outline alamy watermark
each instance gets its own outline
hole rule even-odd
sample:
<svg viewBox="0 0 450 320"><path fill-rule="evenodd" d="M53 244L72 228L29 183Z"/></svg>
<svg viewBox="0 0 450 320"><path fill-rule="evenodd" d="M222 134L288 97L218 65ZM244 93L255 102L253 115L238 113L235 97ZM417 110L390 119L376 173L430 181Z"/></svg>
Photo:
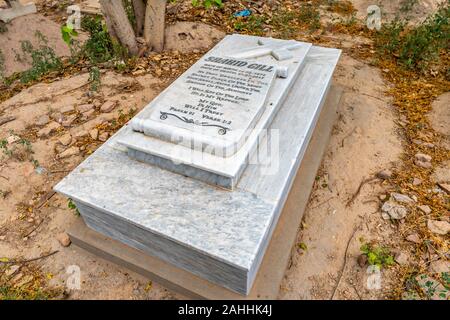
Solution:
<svg viewBox="0 0 450 320"><path fill-rule="evenodd" d="M71 290L80 290L81 288L81 270L79 266L77 265L71 265L67 267L66 272L69 275L66 281L66 287Z"/></svg>
<svg viewBox="0 0 450 320"><path fill-rule="evenodd" d="M67 7L67 12L69 16L68 17L66 22L66 26L74 30L80 30L81 28L81 10L79 6L77 5L72 5Z"/></svg>

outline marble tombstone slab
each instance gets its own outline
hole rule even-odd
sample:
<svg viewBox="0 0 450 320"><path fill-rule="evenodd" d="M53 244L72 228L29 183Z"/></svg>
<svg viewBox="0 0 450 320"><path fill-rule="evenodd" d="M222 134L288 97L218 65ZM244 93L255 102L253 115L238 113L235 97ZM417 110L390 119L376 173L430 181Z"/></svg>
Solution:
<svg viewBox="0 0 450 320"><path fill-rule="evenodd" d="M142 112L131 121L132 132L118 141L127 147L130 156L137 159L211 184L230 189L234 188L247 164L250 154L257 148L258 142L275 115L300 72L311 44L294 41L260 38L237 35L232 35L225 38L147 106Z"/></svg>
<svg viewBox="0 0 450 320"><path fill-rule="evenodd" d="M179 79L174 85L177 90L173 92L168 88L66 177L56 185L55 190L73 199L87 225L94 230L177 266L205 279L244 295L249 292L280 214L322 108L341 50L311 46L307 44L248 36L233 35L226 38ZM248 70L242 81L247 84L258 83L257 92L251 94L237 93L234 100L221 102L213 108L213 102L218 100L216 94L200 107L200 100L184 92L192 93L200 71L211 72L211 68L222 68L221 59L228 59L233 73L239 65L257 64L264 67ZM197 176L214 167L218 176L232 167L234 171L240 165L232 163L232 158L241 163L240 178L233 182L234 190L229 190L212 185L210 180ZM209 109L224 113L220 121L226 119L232 123L221 123L229 133L242 127L256 129L248 136L236 134L225 137L218 132L222 127L202 125L202 122L218 124L197 114L198 109L207 105ZM198 137L201 142L198 147L171 142L170 131L172 127L181 136L189 139ZM185 156L189 151L205 154L203 161L181 165L173 155ZM212 146L222 148L231 145L238 146L232 155L214 155L206 150ZM262 153L258 151L277 141L275 152ZM195 114L189 114L184 120L177 110L189 111L193 105ZM210 76L223 81L224 77L215 75L214 71ZM168 154L174 157L174 161L165 158ZM242 118L235 114L245 110ZM238 102L242 97L248 104ZM237 81L234 74L232 81Z"/></svg>

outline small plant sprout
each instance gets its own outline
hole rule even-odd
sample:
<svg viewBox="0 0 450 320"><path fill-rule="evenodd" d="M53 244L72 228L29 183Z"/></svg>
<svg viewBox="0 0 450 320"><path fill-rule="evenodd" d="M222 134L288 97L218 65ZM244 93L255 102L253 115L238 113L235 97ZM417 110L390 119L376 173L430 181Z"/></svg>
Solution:
<svg viewBox="0 0 450 320"><path fill-rule="evenodd" d="M202 6L206 9L208 9L212 7L213 5L219 8L220 8L224 5L223 4L222 0L192 0L192 5L195 7Z"/></svg>
<svg viewBox="0 0 450 320"><path fill-rule="evenodd" d="M80 213L78 209L72 199L69 198L68 201L68 208L72 210L74 210L74 214L78 216L80 215Z"/></svg>
<svg viewBox="0 0 450 320"><path fill-rule="evenodd" d="M378 246L368 243L362 245L360 249L363 254L367 256L367 260L369 264L377 266L381 269L383 267L388 267L394 265L394 257L390 253L390 252L386 247Z"/></svg>

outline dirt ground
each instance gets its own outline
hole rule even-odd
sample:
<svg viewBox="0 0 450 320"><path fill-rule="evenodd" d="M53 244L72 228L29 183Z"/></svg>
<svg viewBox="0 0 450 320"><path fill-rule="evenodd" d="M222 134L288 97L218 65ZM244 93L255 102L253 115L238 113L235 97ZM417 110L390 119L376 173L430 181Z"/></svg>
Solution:
<svg viewBox="0 0 450 320"><path fill-rule="evenodd" d="M0 138L11 141L11 153L2 155L0 166L0 187L3 197L0 203L0 257L21 258L28 259L58 250L58 253L37 262L49 285L64 287L70 275L68 268L73 265L79 266L82 280L80 290L65 290L68 299L171 299L184 298L130 271L104 261L72 245L63 247L59 238L78 217L69 207L67 199L51 191L53 186L101 144L118 124L122 124L137 110L141 109L169 84L165 80L146 72L127 76L108 71L102 75L102 84L98 92L91 94L86 93L90 74L84 73L68 76L48 83L40 83L25 89L0 105L0 118L11 115L15 119L0 126ZM280 289L279 299L380 299L389 298L399 265L381 271L382 288L374 291L367 288L367 267L358 263L361 244L372 240L391 246L408 257L413 256L414 246L402 240L397 225L383 218L380 210L381 200L389 191L385 180L374 178L378 171L398 168L404 144L400 132L399 118L387 93L391 85L383 80L383 71L351 55L349 49L360 46L367 39L333 34L334 40L330 45L345 49L334 76L334 82L345 89L336 123L300 228L296 246ZM45 34L59 55L68 55L67 46L61 41L58 23L38 14L16 19L0 37L1 49L7 48L5 63L7 74L26 69L27 65L14 60L14 48L18 49L18 39L24 39L22 24L32 25ZM168 28L166 47L184 53L200 54L225 36L224 32L204 23L181 22ZM433 129L448 137L443 142L449 148L450 131L449 94L437 98L429 116ZM417 20L436 9L438 1L422 0L412 13ZM441 183L450 183L448 163L435 170L433 179ZM401 1L379 1L389 16L398 10ZM366 7L374 1L357 0L353 1L359 15L366 16ZM117 101L116 107L108 112L101 112L100 107L107 101ZM27 275L19 269L15 275L18 281ZM31 142L21 144L19 138Z"/></svg>

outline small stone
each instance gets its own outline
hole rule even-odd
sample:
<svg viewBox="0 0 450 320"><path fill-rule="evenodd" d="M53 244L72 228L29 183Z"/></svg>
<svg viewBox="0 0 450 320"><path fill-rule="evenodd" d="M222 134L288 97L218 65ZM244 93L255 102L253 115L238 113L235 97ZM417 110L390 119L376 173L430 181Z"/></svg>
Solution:
<svg viewBox="0 0 450 320"><path fill-rule="evenodd" d="M418 244L422 243L418 234L415 233L413 234L408 235L405 239L410 242L412 242Z"/></svg>
<svg viewBox="0 0 450 320"><path fill-rule="evenodd" d="M49 135L60 127L60 124L56 122L51 122L45 127L38 131L37 136L41 138Z"/></svg>
<svg viewBox="0 0 450 320"><path fill-rule="evenodd" d="M61 107L59 111L62 113L66 113L70 112L75 111L75 109L74 105L69 105Z"/></svg>
<svg viewBox="0 0 450 320"><path fill-rule="evenodd" d="M81 138L87 135L88 135L88 131L86 130L80 130L75 132L71 135L75 138Z"/></svg>
<svg viewBox="0 0 450 320"><path fill-rule="evenodd" d="M62 153L65 149L66 151L66 147L61 144L59 144L59 143L55 145L54 148L55 153L57 154Z"/></svg>
<svg viewBox="0 0 450 320"><path fill-rule="evenodd" d="M72 140L72 138L70 134L71 133L66 133L68 134L65 134L58 139L58 140L62 145L66 146L70 144Z"/></svg>
<svg viewBox="0 0 450 320"><path fill-rule="evenodd" d="M2 241L6 240L6 236L5 235L1 235L3 236L0 236L0 241Z"/></svg>
<svg viewBox="0 0 450 320"><path fill-rule="evenodd" d="M450 233L450 223L449 223L446 221L432 220L428 220L427 222L427 226L429 230L433 233L441 235L446 235L449 231Z"/></svg>
<svg viewBox="0 0 450 320"><path fill-rule="evenodd" d="M415 186L417 186L421 184L422 182L422 180L418 178L414 178L412 184Z"/></svg>
<svg viewBox="0 0 450 320"><path fill-rule="evenodd" d="M432 261L434 262L430 263L429 270L432 272L441 274L446 272L449 273L450 271L450 262L442 260L438 260L436 261Z"/></svg>
<svg viewBox="0 0 450 320"><path fill-rule="evenodd" d="M70 237L69 237L67 233L64 232L57 235L56 238L63 247L68 247L71 243Z"/></svg>
<svg viewBox="0 0 450 320"><path fill-rule="evenodd" d="M426 205L422 205L418 206L418 209L426 214L430 214L432 211L430 207Z"/></svg>
<svg viewBox="0 0 450 320"><path fill-rule="evenodd" d="M20 268L20 266L18 265L14 265L10 266L8 270L5 273L6 276L9 277L14 275Z"/></svg>
<svg viewBox="0 0 450 320"><path fill-rule="evenodd" d="M70 115L68 116L63 120L61 124L65 127L70 127L76 119L78 117L75 115Z"/></svg>
<svg viewBox="0 0 450 320"><path fill-rule="evenodd" d="M376 177L381 179L386 180L390 179L392 176L392 172L389 170L383 170L379 172L376 175Z"/></svg>
<svg viewBox="0 0 450 320"><path fill-rule="evenodd" d="M95 128L89 131L90 138L91 137L93 140L97 140L99 133L98 129L96 128Z"/></svg>
<svg viewBox="0 0 450 320"><path fill-rule="evenodd" d="M107 101L101 106L100 111L104 113L108 113L112 111L116 106L117 105L117 101Z"/></svg>
<svg viewBox="0 0 450 320"><path fill-rule="evenodd" d="M54 112L56 113L52 113L50 117L51 117L51 119L61 124L64 120L64 115L60 112Z"/></svg>
<svg viewBox="0 0 450 320"><path fill-rule="evenodd" d="M96 109L91 109L93 110L90 110L86 112L83 113L83 118L85 119L89 119L93 114L94 116L95 110Z"/></svg>
<svg viewBox="0 0 450 320"><path fill-rule="evenodd" d="M20 140L21 138L19 136L15 135L12 135L10 136L6 139L8 144L10 145Z"/></svg>
<svg viewBox="0 0 450 320"><path fill-rule="evenodd" d="M379 194L379 198L382 202L383 201L387 199L387 195L385 194L381 194L380 196Z"/></svg>
<svg viewBox="0 0 450 320"><path fill-rule="evenodd" d="M109 135L109 133L108 132L104 132L100 134L98 138L100 141L104 142L108 139Z"/></svg>
<svg viewBox="0 0 450 320"><path fill-rule="evenodd" d="M382 207L382 216L385 220L392 219L397 219L397 220L405 218L408 212L408 211L404 206L400 205L393 201L389 200L390 201L385 202Z"/></svg>
<svg viewBox="0 0 450 320"><path fill-rule="evenodd" d="M78 147L74 146L73 146L64 151L58 155L57 156L58 159L61 159L66 158L79 154L80 151Z"/></svg>
<svg viewBox="0 0 450 320"><path fill-rule="evenodd" d="M77 108L78 112L83 113L91 110L95 108L95 105L93 104L82 104L84 105L77 106Z"/></svg>
<svg viewBox="0 0 450 320"><path fill-rule="evenodd" d="M47 115L43 115L39 117L36 120L36 125L41 126L43 126L49 123L50 121L50 117Z"/></svg>
<svg viewBox="0 0 450 320"><path fill-rule="evenodd" d="M366 266L368 263L368 259L366 255L364 254L362 254L358 256L357 261L358 265L362 268Z"/></svg>
<svg viewBox="0 0 450 320"><path fill-rule="evenodd" d="M419 161L426 162L430 162L432 159L432 157L428 155L422 153L418 153L415 155L415 159Z"/></svg>
<svg viewBox="0 0 450 320"><path fill-rule="evenodd" d="M400 252L396 254L394 260L400 265L407 265L408 263L409 258L407 254L403 252Z"/></svg>
<svg viewBox="0 0 450 320"><path fill-rule="evenodd" d="M409 196L398 193L391 193L391 197L396 201L400 203L412 203L415 201L409 197Z"/></svg>
<svg viewBox="0 0 450 320"><path fill-rule="evenodd" d="M429 148L433 148L436 146L434 144L426 142L424 142L423 144L422 142L422 146Z"/></svg>
<svg viewBox="0 0 450 320"><path fill-rule="evenodd" d="M448 194L450 194L450 184L442 183L438 183L438 186Z"/></svg>
<svg viewBox="0 0 450 320"><path fill-rule="evenodd" d="M428 169L432 168L432 166L431 162L426 162L418 160L416 160L414 161L415 165L416 165L423 168Z"/></svg>

